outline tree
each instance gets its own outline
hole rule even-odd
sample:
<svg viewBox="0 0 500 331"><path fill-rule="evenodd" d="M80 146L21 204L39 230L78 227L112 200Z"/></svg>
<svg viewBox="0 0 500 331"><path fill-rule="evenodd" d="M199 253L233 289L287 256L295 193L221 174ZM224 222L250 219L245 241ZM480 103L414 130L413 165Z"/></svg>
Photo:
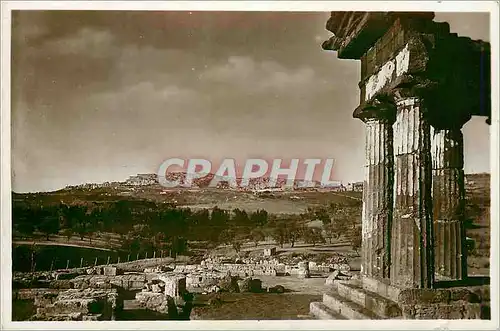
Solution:
<svg viewBox="0 0 500 331"><path fill-rule="evenodd" d="M307 243L313 244L314 247L317 243L325 242L323 241L325 241L322 235L321 234L321 230L317 228L305 228L303 234L304 241Z"/></svg>
<svg viewBox="0 0 500 331"><path fill-rule="evenodd" d="M254 212L252 213L250 217L251 221L258 226L263 226L267 224L268 220L268 216L269 216L267 211L263 209L261 209Z"/></svg>
<svg viewBox="0 0 500 331"><path fill-rule="evenodd" d="M324 226L325 237L329 239L329 243L331 244L332 242L332 238L336 238L335 239L339 238L340 234L334 224L330 223Z"/></svg>
<svg viewBox="0 0 500 331"><path fill-rule="evenodd" d="M286 241L286 231L284 227L282 226L276 225L278 226L274 227L271 235L277 244L279 244L282 249L283 247L283 246Z"/></svg>
<svg viewBox="0 0 500 331"><path fill-rule="evenodd" d="M67 228L63 230L63 236L64 234L65 238L66 236L68 243L71 238L73 234L73 229L69 228Z"/></svg>
<svg viewBox="0 0 500 331"><path fill-rule="evenodd" d="M356 227L352 230L351 241L352 248L359 256L359 249L361 248L362 240L362 230L360 226L354 226Z"/></svg>
<svg viewBox="0 0 500 331"><path fill-rule="evenodd" d="M34 224L28 220L20 222L18 222L16 227L19 232L23 235L28 237L32 236L35 229Z"/></svg>
<svg viewBox="0 0 500 331"><path fill-rule="evenodd" d="M16 205L14 202L12 210L12 223L15 228L21 235L29 237L33 235L35 228L34 220L36 220L33 209L27 206L21 205Z"/></svg>
<svg viewBox="0 0 500 331"><path fill-rule="evenodd" d="M172 240L172 251L173 257L175 257L179 254L186 252L188 247L186 238L181 237L174 237Z"/></svg>
<svg viewBox="0 0 500 331"><path fill-rule="evenodd" d="M231 245L233 242L236 236L233 230L229 229L225 229L221 231L219 237L219 243L221 243L227 245Z"/></svg>
<svg viewBox="0 0 500 331"><path fill-rule="evenodd" d="M81 240L83 241L84 238L87 233L87 229L88 225L86 221L84 220L79 220L74 226L74 232L79 234Z"/></svg>
<svg viewBox="0 0 500 331"><path fill-rule="evenodd" d="M259 242L264 240L265 238L264 232L263 232L261 228L255 228L251 230L250 235L250 239L255 243L255 247L257 247Z"/></svg>
<svg viewBox="0 0 500 331"><path fill-rule="evenodd" d="M211 218L211 223L216 226L224 226L228 224L229 218L228 212L216 206L212 209Z"/></svg>
<svg viewBox="0 0 500 331"><path fill-rule="evenodd" d="M245 210L241 210L237 208L236 207L233 211L233 213L232 222L236 225L248 225L249 223L249 217L246 211Z"/></svg>
<svg viewBox="0 0 500 331"><path fill-rule="evenodd" d="M241 240L239 240L236 238L234 238L232 244L231 244L233 248L236 252L237 253L239 254L240 250L241 250L242 244Z"/></svg>
<svg viewBox="0 0 500 331"><path fill-rule="evenodd" d="M49 240L49 236L52 234L55 234L59 232L59 222L58 218L51 215L47 215L42 221L39 226L38 230L46 235L46 239Z"/></svg>
<svg viewBox="0 0 500 331"><path fill-rule="evenodd" d="M301 230L296 219L290 219L285 223L283 224L286 234L286 241L289 242L291 247L293 248L297 240L300 238L301 234Z"/></svg>
<svg viewBox="0 0 500 331"><path fill-rule="evenodd" d="M321 221L325 225L329 224L331 221L330 215L329 214L326 208L322 207L318 208L314 211L314 218Z"/></svg>
<svg viewBox="0 0 500 331"><path fill-rule="evenodd" d="M339 238L341 234L347 234L350 227L354 222L356 213L353 207L337 204L330 204L330 212L332 213L331 222L331 227L327 229L336 237L334 238Z"/></svg>

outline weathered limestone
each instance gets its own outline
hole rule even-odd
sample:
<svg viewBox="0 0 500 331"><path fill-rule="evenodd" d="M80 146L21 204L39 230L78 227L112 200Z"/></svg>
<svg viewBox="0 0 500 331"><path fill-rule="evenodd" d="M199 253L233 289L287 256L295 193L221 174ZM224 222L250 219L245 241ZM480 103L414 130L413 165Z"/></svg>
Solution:
<svg viewBox="0 0 500 331"><path fill-rule="evenodd" d="M114 320L117 312L123 308L123 300L119 295L117 289L86 289L82 290L76 289L69 290L60 292L51 302L37 308L37 312L33 319L38 320Z"/></svg>
<svg viewBox="0 0 500 331"><path fill-rule="evenodd" d="M272 247L270 248L265 248L263 254L265 256L272 256L276 255L277 249L276 251L276 247Z"/></svg>
<svg viewBox="0 0 500 331"><path fill-rule="evenodd" d="M186 290L186 277L177 275L163 275L159 274L157 278L165 283L165 294L175 299L182 297Z"/></svg>
<svg viewBox="0 0 500 331"><path fill-rule="evenodd" d="M432 129L433 204L434 220L435 272L438 277L459 280L467 278L466 243L464 224L464 202L465 196L463 162L463 136L459 127L450 129Z"/></svg>
<svg viewBox="0 0 500 331"><path fill-rule="evenodd" d="M365 147L366 154L365 177L363 192L362 237L362 273L368 276L382 278L389 278L390 254L390 232L392 216L392 198L393 166L392 143L393 136L392 125L392 119L382 117L365 119L366 124Z"/></svg>
<svg viewBox="0 0 500 331"><path fill-rule="evenodd" d="M310 276L309 266L309 262L307 261L303 261L298 263L298 278L309 278Z"/></svg>
<svg viewBox="0 0 500 331"><path fill-rule="evenodd" d="M431 179L430 127L425 118L425 110L421 99L417 97L407 97L396 100L397 112L394 128L395 179L394 192L394 214L392 226L391 264L391 281L393 285L410 288L431 288L434 282L433 261Z"/></svg>
<svg viewBox="0 0 500 331"><path fill-rule="evenodd" d="M104 266L102 269L103 275L108 276L115 276L123 274L123 270L120 269L114 266Z"/></svg>
<svg viewBox="0 0 500 331"><path fill-rule="evenodd" d="M171 297L162 293L143 291L135 294L135 299L139 304L140 306L150 310L159 312L163 314L167 314L169 318L174 319L177 317L178 313L177 307L174 299Z"/></svg>
<svg viewBox="0 0 500 331"><path fill-rule="evenodd" d="M237 281L238 287L240 292L245 292L258 293L262 292L262 282L260 279L246 278L245 279Z"/></svg>

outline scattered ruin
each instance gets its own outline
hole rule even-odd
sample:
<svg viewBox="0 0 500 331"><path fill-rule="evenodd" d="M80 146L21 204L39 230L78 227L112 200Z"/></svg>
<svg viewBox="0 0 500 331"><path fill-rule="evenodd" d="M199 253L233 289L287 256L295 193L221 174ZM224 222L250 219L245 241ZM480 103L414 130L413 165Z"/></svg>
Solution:
<svg viewBox="0 0 500 331"><path fill-rule="evenodd" d="M220 292L243 293L285 293L287 289L283 286L274 284L270 286L258 277L278 277L308 278L313 274L326 279L326 284L335 280L349 280L357 277L356 272L352 270L344 256L335 256L324 262L309 261L302 257L264 256L260 257L228 259L220 257L208 257L197 264L177 263L173 262L165 263L158 259L156 266L149 266L140 271L127 267L130 263L97 266L82 268L31 273L15 273L14 278L14 299L23 300L32 300L36 309L36 313L31 320L62 320L66 321L79 320L91 321L119 319L123 312L130 310L144 309L162 314L166 319L181 320L189 319L192 306L193 294L216 294Z"/></svg>
<svg viewBox="0 0 500 331"><path fill-rule="evenodd" d="M450 33L449 23L433 22L434 12L332 12L326 27L335 35L323 44L323 49L336 51L338 58L361 60L360 105L354 111L354 117L362 120L366 125L366 154L362 224L362 280L333 282L332 290L324 294L323 302L311 302L311 313L320 318L404 318L415 319L488 318L489 292L488 286L471 286L487 283L487 279L478 280L467 277L466 242L464 223L464 186L462 126L474 115L490 117L490 44Z"/></svg>

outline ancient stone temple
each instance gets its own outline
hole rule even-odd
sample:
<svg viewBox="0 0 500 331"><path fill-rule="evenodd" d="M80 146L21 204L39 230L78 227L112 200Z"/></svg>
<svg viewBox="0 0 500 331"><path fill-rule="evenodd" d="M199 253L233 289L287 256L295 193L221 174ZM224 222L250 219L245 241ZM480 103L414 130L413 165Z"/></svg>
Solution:
<svg viewBox="0 0 500 331"><path fill-rule="evenodd" d="M366 124L366 151L362 222L362 267L360 280L336 282L330 292L324 294L323 302L311 303L311 312L321 318L400 318L419 319L442 318L488 318L489 288L483 282L467 277L467 267L464 222L464 186L462 126L474 115L490 117L490 59L489 44L451 33L449 24L434 22L434 12L333 12L326 28L335 35L323 44L323 49L336 51L339 59L360 60L361 67L360 92L360 103L353 115Z"/></svg>

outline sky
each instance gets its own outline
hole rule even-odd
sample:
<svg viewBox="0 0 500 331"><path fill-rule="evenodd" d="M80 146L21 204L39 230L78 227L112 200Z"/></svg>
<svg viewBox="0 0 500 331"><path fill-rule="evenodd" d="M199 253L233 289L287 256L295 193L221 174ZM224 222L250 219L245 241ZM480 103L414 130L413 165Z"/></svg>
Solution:
<svg viewBox="0 0 500 331"><path fill-rule="evenodd" d="M332 35L324 28L330 13L249 12L17 11L12 16L12 187L15 192L51 191L69 185L123 180L138 173L156 173L161 163L170 158L202 158L215 161L230 158L243 161L249 158L310 158L335 159L331 178L345 183L362 180L364 159L364 124L351 116L359 101L360 61L339 60L334 52L323 51L320 44ZM464 126L465 173L489 172L489 128L484 118L474 118ZM448 21L453 32L476 39L489 40L488 13L437 13L435 21Z"/></svg>

